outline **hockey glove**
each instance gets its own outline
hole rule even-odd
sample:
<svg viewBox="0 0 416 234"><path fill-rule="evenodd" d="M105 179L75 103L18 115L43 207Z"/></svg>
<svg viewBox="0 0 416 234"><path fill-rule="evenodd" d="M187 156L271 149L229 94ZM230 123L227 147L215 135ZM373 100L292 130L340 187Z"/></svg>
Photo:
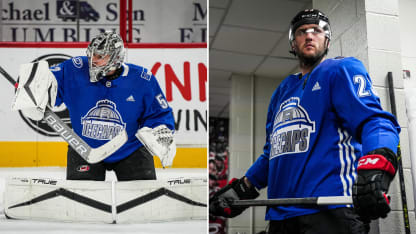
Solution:
<svg viewBox="0 0 416 234"><path fill-rule="evenodd" d="M396 156L389 148L381 148L370 152L365 156L362 157L359 161L357 169L357 178L353 188L352 196L355 210L360 217L366 222L370 222L372 219L385 218L390 210L390 202L389 198L386 194L388 191L390 183L394 177L397 166L397 161Z"/></svg>
<svg viewBox="0 0 416 234"><path fill-rule="evenodd" d="M210 198L209 205L209 211L210 215L218 216L222 216L228 218L232 218L237 216L241 214L244 210L249 207L231 207L231 202L235 200L240 200L253 199L258 198L259 194L254 186L248 187L244 181L245 176L240 179L235 178L230 181L228 185L224 187L214 194L212 198Z"/></svg>
<svg viewBox="0 0 416 234"><path fill-rule="evenodd" d="M36 63L22 64L19 70L19 77L17 90L12 105L12 111L21 110L25 116L37 121L41 120L44 116L44 113L48 104L52 107L54 106L57 94L57 82L53 73L49 69L49 64L45 61L40 61Z"/></svg>
<svg viewBox="0 0 416 234"><path fill-rule="evenodd" d="M154 128L144 127L137 131L136 136L143 144L150 153L159 157L163 167L171 166L174 158L176 154L176 145L173 134L173 131L168 128L164 125L160 125Z"/></svg>

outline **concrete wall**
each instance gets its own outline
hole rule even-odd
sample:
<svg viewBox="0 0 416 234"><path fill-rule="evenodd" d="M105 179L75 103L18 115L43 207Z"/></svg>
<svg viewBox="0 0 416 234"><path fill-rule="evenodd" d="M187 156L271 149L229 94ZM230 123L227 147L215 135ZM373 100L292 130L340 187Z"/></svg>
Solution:
<svg viewBox="0 0 416 234"><path fill-rule="evenodd" d="M401 45L402 52L401 57L403 70L409 70L411 76L410 80L406 80L408 85L412 87L416 87L416 45L414 41L416 37L416 32L414 29L414 22L416 22L416 15L413 13L416 9L416 2L412 0L399 0L400 23ZM416 147L414 144L410 144L410 152L412 164L412 168L413 184L415 183L416 169ZM413 185L413 196L415 197L416 188ZM416 132L409 132L409 140L411 140L410 133L414 136ZM410 103L406 103L407 106ZM410 116L409 113L406 115ZM409 87L405 87L405 89ZM410 122L409 127L410 129ZM414 105L414 103L411 104Z"/></svg>
<svg viewBox="0 0 416 234"><path fill-rule="evenodd" d="M411 79L407 81L409 86L416 87L416 45L414 41L416 37L416 32L414 29L414 22L416 22L416 16L414 13L416 9L416 2L412 0L399 0L399 16L400 20L401 52L401 58L402 66L403 70L409 70L411 75ZM410 141L409 144L410 149L408 153L411 157L413 184L415 183L416 169L416 149L415 142ZM413 187L413 195L408 193L408 199L415 198L415 193L416 189L414 185ZM414 221L414 212L415 208L413 205L413 209L411 213L412 221ZM409 132L409 142L412 138L410 136L410 129ZM414 137L416 132L411 132ZM410 184L408 189L411 189ZM416 105L413 102L412 105ZM415 229L413 227L412 231ZM409 116L409 113L406 114Z"/></svg>
<svg viewBox="0 0 416 234"><path fill-rule="evenodd" d="M372 79L374 86L380 97L383 109L390 111L390 106L389 95L387 87L387 72L393 72L398 118L402 131L400 135L401 141L402 158L405 177L407 200L412 232L416 231L415 226L414 203L412 186L411 166L409 154L408 127L404 99L402 75L401 52L400 40L399 1L395 0L361 0L347 1L313 0L313 7L321 10L328 14L330 19L334 37L331 49L330 56L352 56L356 57L362 61L366 67ZM392 211L386 219L377 220L372 222L371 233L404 233L403 217L400 191L400 187L397 174L390 188L389 193L392 199L391 203Z"/></svg>
<svg viewBox="0 0 416 234"><path fill-rule="evenodd" d="M383 108L387 110L391 111L388 91L387 87L386 75L389 71L393 72L394 84L396 99L397 112L399 123L402 128L400 136L401 142L402 162L404 171L408 210L411 229L412 233L416 232L413 193L413 185L412 181L408 131L408 123L406 115L402 76L401 49L400 21L401 17L399 13L399 1L395 0L385 0L381 1L365 0L365 6L367 25L368 51L369 71L375 85L380 96ZM391 203L392 211L385 220L378 220L379 233L404 233L403 211L400 191L399 176L397 174L390 188L389 193L392 199Z"/></svg>

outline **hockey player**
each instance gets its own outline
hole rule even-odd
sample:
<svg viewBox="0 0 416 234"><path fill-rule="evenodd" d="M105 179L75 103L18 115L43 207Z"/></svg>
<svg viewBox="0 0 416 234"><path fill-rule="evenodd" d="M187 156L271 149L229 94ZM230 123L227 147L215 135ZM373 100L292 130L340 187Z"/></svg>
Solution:
<svg viewBox="0 0 416 234"><path fill-rule="evenodd" d="M259 195L257 190L268 187L268 198L294 198L328 196L352 196L354 205L308 206L283 206L267 207L265 220L270 220L268 233L368 233L370 220L386 216L390 210L388 198L386 194L397 167L396 153L400 129L395 117L381 108L379 98L372 88L372 84L368 73L362 63L354 57L326 59L331 37L331 31L328 18L321 11L312 9L299 12L291 22L289 36L291 52L299 59L300 73L288 76L273 93L268 110L266 128L266 142L264 146L264 152L255 162L241 179L234 179L210 199L210 213L227 217L234 217L242 213L245 208L234 207L229 204L234 200L253 199Z"/></svg>
<svg viewBox="0 0 416 234"><path fill-rule="evenodd" d="M176 148L173 136L174 126L173 114L155 77L146 68L128 63L124 63L125 53L123 42L120 36L113 32L107 31L93 38L87 49L87 56L75 57L49 69L53 72L44 71L44 76L32 78L20 69L20 86L30 82L39 84L31 92L35 95L49 92L48 102L57 106L64 102L68 109L73 129L80 137L92 147L99 147L117 135L120 131L126 130L128 137L128 141L115 152L101 162L92 165L86 161L73 149L69 146L67 156L67 180L105 180L106 170L113 170L120 181L131 180L151 180L156 178L153 155L149 153L152 149L147 150L138 138L139 133L156 135L157 141L155 145L160 144L169 149L168 154L161 158L162 166L170 166L176 153ZM37 108L32 112L25 112L28 117L39 120L43 117L42 108ZM21 94L16 96L15 104L25 97ZM57 88L57 95L52 91Z"/></svg>

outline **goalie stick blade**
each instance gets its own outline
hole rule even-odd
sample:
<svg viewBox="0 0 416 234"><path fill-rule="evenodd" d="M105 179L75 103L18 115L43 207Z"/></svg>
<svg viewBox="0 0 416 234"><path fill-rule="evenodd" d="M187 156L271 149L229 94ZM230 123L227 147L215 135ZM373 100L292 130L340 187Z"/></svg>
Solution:
<svg viewBox="0 0 416 234"><path fill-rule="evenodd" d="M353 204L352 197L344 196L331 196L333 197L327 196L329 197L318 197L296 198L286 198L278 199L256 200L236 200L231 203L231 206L239 207L240 206L279 206L302 205L349 205Z"/></svg>
<svg viewBox="0 0 416 234"><path fill-rule="evenodd" d="M93 164L99 162L103 160L116 151L123 145L127 142L128 138L127 131L123 130L115 137L103 145L98 148L92 148L89 155L88 156L88 162Z"/></svg>

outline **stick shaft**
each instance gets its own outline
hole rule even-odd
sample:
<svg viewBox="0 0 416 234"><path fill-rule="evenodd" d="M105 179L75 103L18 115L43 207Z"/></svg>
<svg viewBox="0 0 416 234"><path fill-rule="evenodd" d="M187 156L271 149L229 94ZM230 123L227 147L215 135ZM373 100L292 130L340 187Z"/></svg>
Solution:
<svg viewBox="0 0 416 234"><path fill-rule="evenodd" d="M302 205L349 205L353 203L351 197L345 196L326 196L324 197L317 197L295 198L284 198L278 199L256 200L236 200L232 202L231 206L279 206Z"/></svg>
<svg viewBox="0 0 416 234"><path fill-rule="evenodd" d="M8 73L9 72L6 72L0 65L0 72L13 86L17 83L16 82Z"/></svg>
<svg viewBox="0 0 416 234"><path fill-rule="evenodd" d="M399 181L400 185L401 197L403 209L403 215L405 231L406 234L410 234L410 225L408 213L406 194L405 186L403 169L401 153L400 142L397 148L397 156L399 175ZM396 106L394 88L392 72L388 72L388 76L389 94L390 98L391 110L392 114L397 118Z"/></svg>

